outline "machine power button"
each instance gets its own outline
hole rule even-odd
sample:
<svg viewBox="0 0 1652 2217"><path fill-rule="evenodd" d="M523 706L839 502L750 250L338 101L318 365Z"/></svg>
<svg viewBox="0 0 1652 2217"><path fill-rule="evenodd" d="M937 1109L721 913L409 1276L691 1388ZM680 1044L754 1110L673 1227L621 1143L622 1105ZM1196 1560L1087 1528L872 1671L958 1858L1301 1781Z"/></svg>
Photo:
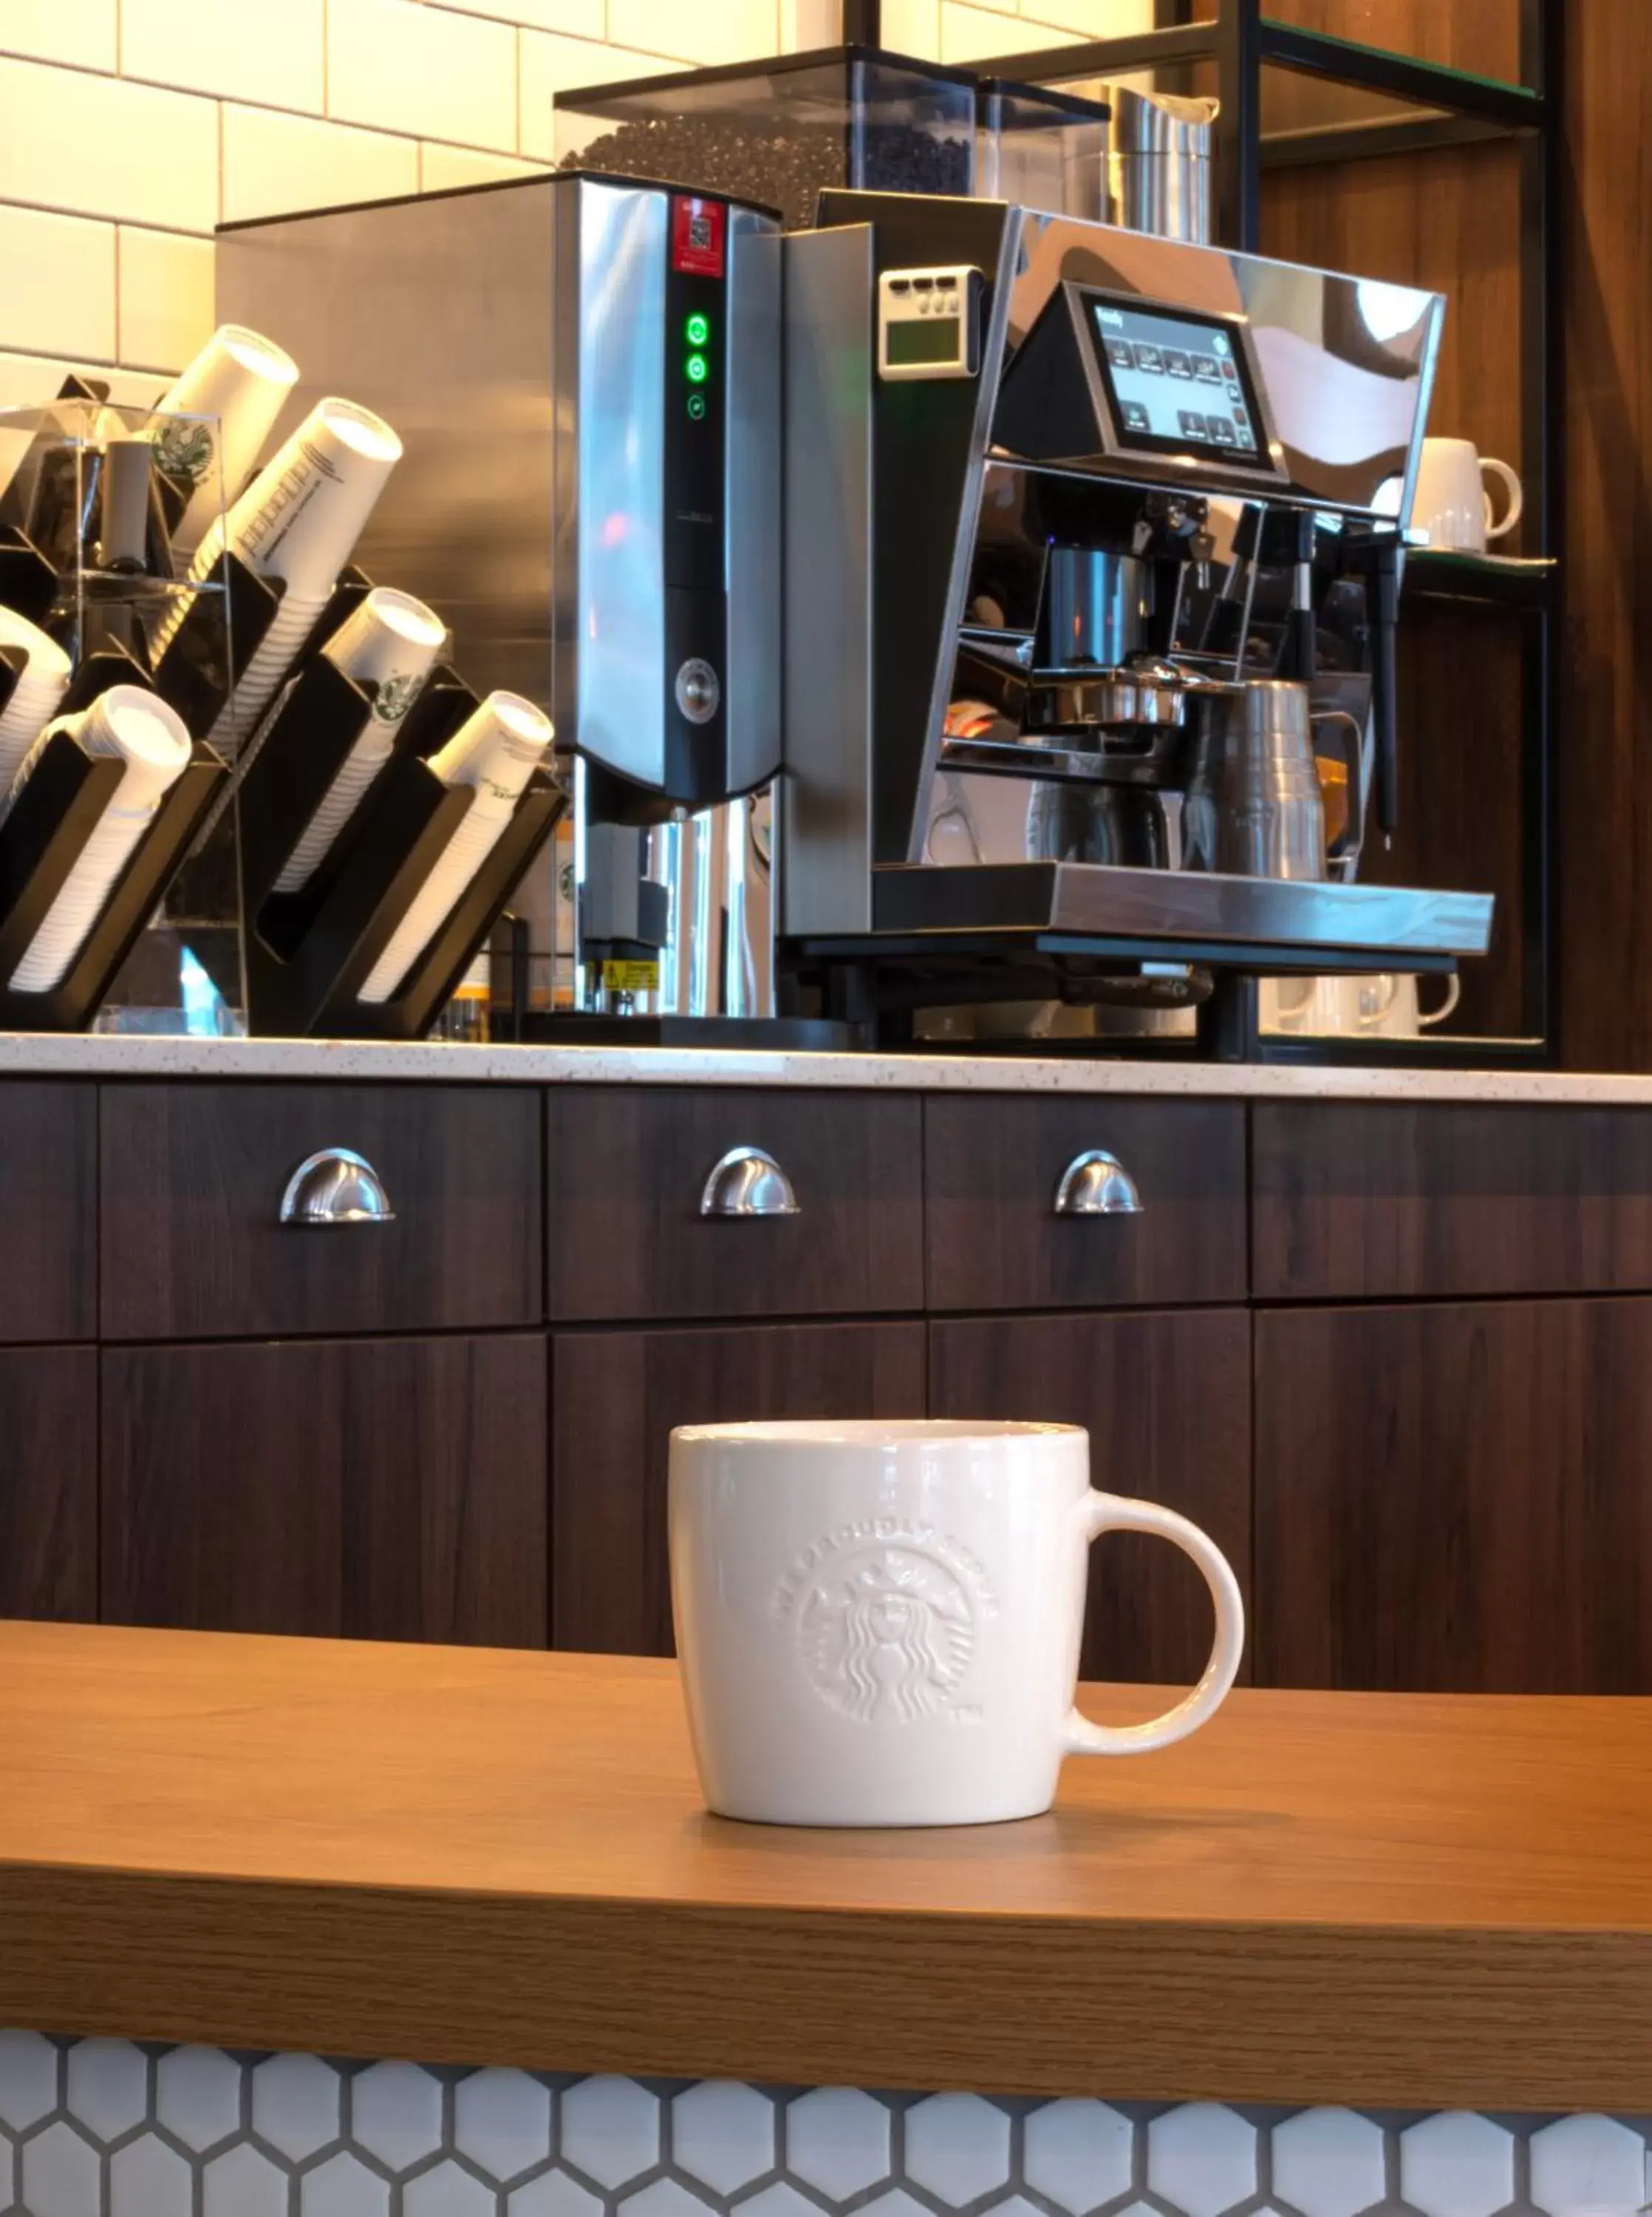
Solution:
<svg viewBox="0 0 1652 2217"><path fill-rule="evenodd" d="M676 704L682 715L690 722L700 726L714 719L720 703L720 682L714 668L701 658L690 658L682 664L676 673L674 689Z"/></svg>

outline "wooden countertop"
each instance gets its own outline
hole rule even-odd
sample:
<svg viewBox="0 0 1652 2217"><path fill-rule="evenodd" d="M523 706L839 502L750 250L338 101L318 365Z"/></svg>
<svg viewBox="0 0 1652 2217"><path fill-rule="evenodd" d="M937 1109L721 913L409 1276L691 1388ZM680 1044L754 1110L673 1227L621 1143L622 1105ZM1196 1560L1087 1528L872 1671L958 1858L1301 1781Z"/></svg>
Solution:
<svg viewBox="0 0 1652 2217"><path fill-rule="evenodd" d="M954 1832L816 1834L730 1825L700 1809L672 1665L635 1660L14 1624L0 1627L0 2024L446 2060L928 2088L1439 2106L1652 2108L1652 1702L1236 1693L1212 1727L1172 1751L1132 1762L1069 1762L1058 1809L1039 1821ZM1141 1689L1086 1689L1085 1706L1116 1718L1143 1711Z"/></svg>

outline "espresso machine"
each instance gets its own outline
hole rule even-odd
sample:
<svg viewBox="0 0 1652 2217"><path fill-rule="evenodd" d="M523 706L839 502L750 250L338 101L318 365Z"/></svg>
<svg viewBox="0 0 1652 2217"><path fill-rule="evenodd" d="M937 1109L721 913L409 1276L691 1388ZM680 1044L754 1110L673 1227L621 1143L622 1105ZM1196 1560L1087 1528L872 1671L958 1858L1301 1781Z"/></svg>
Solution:
<svg viewBox="0 0 1652 2217"><path fill-rule="evenodd" d="M1020 998L1174 1007L1216 991L1212 1044L1230 1053L1258 974L1449 969L1489 944L1491 899L1361 882L1360 847L1393 828L1397 788L1394 631L1403 539L1444 312L1438 296L996 203L828 191L815 230L786 241L786 959L838 1010L891 1018L925 1005Z"/></svg>

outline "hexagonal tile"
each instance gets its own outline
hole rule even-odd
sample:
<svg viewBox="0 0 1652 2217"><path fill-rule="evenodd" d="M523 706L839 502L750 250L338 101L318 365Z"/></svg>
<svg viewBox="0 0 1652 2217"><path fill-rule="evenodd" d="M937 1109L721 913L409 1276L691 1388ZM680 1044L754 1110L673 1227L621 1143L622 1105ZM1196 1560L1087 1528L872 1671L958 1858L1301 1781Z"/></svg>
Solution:
<svg viewBox="0 0 1652 2217"><path fill-rule="evenodd" d="M1129 2120L1103 2103L1086 2098L1054 2101L1029 2115L1025 2124L1025 2177L1030 2186L1077 2217L1127 2190L1131 2179L1133 2128Z"/></svg>
<svg viewBox="0 0 1652 2217"><path fill-rule="evenodd" d="M147 2060L131 2042L114 2039L90 2038L77 2041L69 2049L67 2072L67 2105L71 2115L101 2140L108 2143L142 2121L147 2111Z"/></svg>
<svg viewBox="0 0 1652 2217"><path fill-rule="evenodd" d="M725 2196L776 2169L776 2115L774 2102L751 2086L732 2082L705 2081L679 2094L671 2103L671 2147L673 2165Z"/></svg>
<svg viewBox="0 0 1652 2217"><path fill-rule="evenodd" d="M15 2151L9 2140L0 2136L0 2208L9 2208L15 2201L16 2192Z"/></svg>
<svg viewBox="0 0 1652 2217"><path fill-rule="evenodd" d="M1192 2217L1217 2217L1217 2213L1254 2194L1258 2182L1254 2130L1232 2109L1215 2103L1190 2103L1167 2112L1152 2121L1148 2130L1148 2182L1152 2189Z"/></svg>
<svg viewBox="0 0 1652 2217"><path fill-rule="evenodd" d="M507 2205L509 2217L600 2217L601 2205L596 2197L559 2170L545 2173L509 2195Z"/></svg>
<svg viewBox="0 0 1652 2217"><path fill-rule="evenodd" d="M181 2047L170 2051L158 2062L157 2078L157 2114L159 2122L190 2148L201 2152L238 2129L241 2114L242 2072L235 2060L219 2049L204 2047Z"/></svg>
<svg viewBox="0 0 1652 2217"><path fill-rule="evenodd" d="M864 2206L858 2217L928 2217L924 2208L909 2195L898 2188L878 2197Z"/></svg>
<svg viewBox="0 0 1652 2217"><path fill-rule="evenodd" d="M1304 2111L1273 2129L1273 2177L1274 2190L1308 2217L1350 2217L1384 2198L1386 2185L1384 2135L1378 2126L1345 2108L1329 2107Z"/></svg>
<svg viewBox="0 0 1652 2217"><path fill-rule="evenodd" d="M777 2182L738 2204L738 2217L820 2217L818 2205L808 2200L793 2186L784 2182Z"/></svg>
<svg viewBox="0 0 1652 2217"><path fill-rule="evenodd" d="M24 2144L20 2152L23 2202L30 2217L85 2217L98 2208L100 2191L100 2161L95 2148L68 2125L60 2121Z"/></svg>
<svg viewBox="0 0 1652 2217"><path fill-rule="evenodd" d="M491 2068L476 2072L460 2082L455 2090L455 2140L459 2150L501 2183L546 2160L550 2152L551 2097L548 2089L524 2072L515 2069Z"/></svg>
<svg viewBox="0 0 1652 2217"><path fill-rule="evenodd" d="M1561 2119L1533 2134L1530 2145L1531 2198L1535 2206L1556 2217L1618 2217L1618 2213L1638 2209L1647 2199L1645 2144L1639 2134L1609 2117L1580 2114Z"/></svg>
<svg viewBox="0 0 1652 2217"><path fill-rule="evenodd" d="M22 2132L57 2106L59 2052L47 2039L34 2031L0 2031L0 2121Z"/></svg>
<svg viewBox="0 0 1652 2217"><path fill-rule="evenodd" d="M603 2186L615 2188L653 2168L659 2160L659 2106L654 2096L635 2081L626 2078L598 2076L582 2080L562 2094L560 2152L565 2161Z"/></svg>
<svg viewBox="0 0 1652 2217"><path fill-rule="evenodd" d="M252 2118L254 2131L282 2153L298 2161L338 2139L341 2127L341 2084L336 2071L317 2056L287 2052L268 2057L256 2066L252 2073Z"/></svg>
<svg viewBox="0 0 1652 2217"><path fill-rule="evenodd" d="M495 2191L452 2161L444 2161L407 2183L403 2189L403 2217L493 2217L497 2205Z"/></svg>
<svg viewBox="0 0 1652 2217"><path fill-rule="evenodd" d="M300 2182L299 2206L302 2217L387 2217L391 2188L354 2156L340 2152L303 2177Z"/></svg>
<svg viewBox="0 0 1652 2217"><path fill-rule="evenodd" d="M785 2168L810 2186L834 2199L841 2200L871 2187L889 2175L891 2165L891 2113L882 2102L860 2090L833 2087L811 2090L786 2106L784 2114Z"/></svg>
<svg viewBox="0 0 1652 2217"><path fill-rule="evenodd" d="M672 2178L661 2178L623 2200L619 2205L620 2217L707 2217L707 2204L687 2185Z"/></svg>
<svg viewBox="0 0 1652 2217"><path fill-rule="evenodd" d="M971 2202L1005 2183L1009 2175L1010 2121L1007 2114L978 2095L942 2094L922 2101L908 2112L905 2121L905 2170L915 2183L955 2206Z"/></svg>
<svg viewBox="0 0 1652 2217"><path fill-rule="evenodd" d="M405 2062L379 2062L354 2076L350 2082L350 2138L395 2171L402 2171L437 2150L441 2141L442 2102L441 2083L417 2065Z"/></svg>
<svg viewBox="0 0 1652 2217"><path fill-rule="evenodd" d="M205 2165L202 2217L287 2217L288 2208L288 2179L268 2158L243 2142Z"/></svg>
<svg viewBox="0 0 1652 2217"><path fill-rule="evenodd" d="M1405 2129L1401 2137L1401 2195L1427 2217L1490 2217L1513 2197L1513 2141L1508 2131L1475 2112L1447 2112L1434 2115Z"/></svg>
<svg viewBox="0 0 1652 2217"><path fill-rule="evenodd" d="M152 2134L146 2134L115 2152L110 2159L108 2217L191 2217L193 2183L187 2161Z"/></svg>

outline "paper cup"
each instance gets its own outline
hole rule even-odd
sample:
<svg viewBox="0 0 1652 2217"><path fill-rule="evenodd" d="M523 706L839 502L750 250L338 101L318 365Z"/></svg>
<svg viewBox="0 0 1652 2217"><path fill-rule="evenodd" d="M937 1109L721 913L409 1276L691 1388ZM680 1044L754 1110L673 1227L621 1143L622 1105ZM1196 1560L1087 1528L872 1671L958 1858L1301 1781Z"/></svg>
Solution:
<svg viewBox="0 0 1652 2217"><path fill-rule="evenodd" d="M307 882L393 751L394 734L423 685L447 637L445 627L432 609L412 596L388 588L374 588L321 647L322 656L356 682L376 688L359 736L274 886L276 892L294 892Z"/></svg>
<svg viewBox="0 0 1652 2217"><path fill-rule="evenodd" d="M426 948L455 908L509 823L533 770L543 761L555 735L551 719L524 697L502 691L490 694L428 764L431 770L445 785L472 785L476 796L359 993L362 1002L380 1003L392 998Z"/></svg>
<svg viewBox="0 0 1652 2217"><path fill-rule="evenodd" d="M290 593L281 601L269 626L243 670L234 672L234 691L208 734L213 743L234 753L251 735L325 608L327 595L298 598Z"/></svg>
<svg viewBox="0 0 1652 2217"><path fill-rule="evenodd" d="M18 775L11 797L22 789L51 737L59 731L74 735L89 756L117 756L125 766L120 781L9 983L13 991L45 992L58 986L71 966L167 792L188 766L191 752L190 735L176 711L149 692L131 685L110 688L80 714L63 719L41 733Z"/></svg>
<svg viewBox="0 0 1652 2217"><path fill-rule="evenodd" d="M43 631L11 609L0 605L0 647L22 648L28 658L0 714L0 796L7 792L36 738L55 713L71 675L69 658L63 649Z"/></svg>
<svg viewBox="0 0 1652 2217"><path fill-rule="evenodd" d="M299 373L296 363L274 343L244 326L220 326L160 400L156 413L178 419L158 426L153 435L157 465L167 475L192 490L172 541L175 568L185 575L190 559L224 507L236 501Z"/></svg>
<svg viewBox="0 0 1652 2217"><path fill-rule="evenodd" d="M223 540L239 559L260 575L285 579L291 596L324 597L330 594L401 454L400 439L380 417L348 400L330 397L320 401L228 512Z"/></svg>

